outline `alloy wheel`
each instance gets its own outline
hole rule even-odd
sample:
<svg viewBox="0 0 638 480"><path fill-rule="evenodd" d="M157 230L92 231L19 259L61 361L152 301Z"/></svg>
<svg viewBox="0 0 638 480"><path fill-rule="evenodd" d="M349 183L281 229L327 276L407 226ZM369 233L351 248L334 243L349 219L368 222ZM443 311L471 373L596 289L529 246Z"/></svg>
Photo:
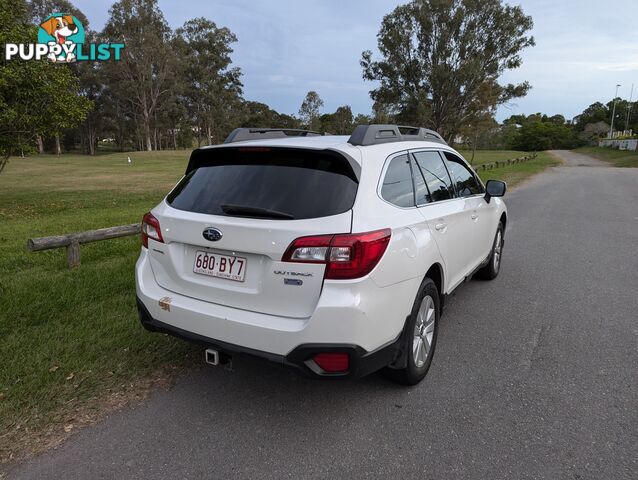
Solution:
<svg viewBox="0 0 638 480"><path fill-rule="evenodd" d="M425 364L432 349L434 329L436 318L435 303L431 296L427 295L423 298L419 308L414 328L412 349L414 362L417 368L421 368Z"/></svg>

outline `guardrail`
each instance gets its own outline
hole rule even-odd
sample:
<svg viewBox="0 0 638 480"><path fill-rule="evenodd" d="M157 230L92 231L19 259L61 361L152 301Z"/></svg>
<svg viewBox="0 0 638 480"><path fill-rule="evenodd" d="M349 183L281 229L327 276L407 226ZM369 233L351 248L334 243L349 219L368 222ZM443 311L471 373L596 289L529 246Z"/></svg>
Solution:
<svg viewBox="0 0 638 480"><path fill-rule="evenodd" d="M140 234L141 224L137 223L82 232L64 235L35 238L27 240L27 249L33 252L59 248L66 248L67 254L67 264L70 269L74 268L80 265L80 245L93 242L135 235Z"/></svg>
<svg viewBox="0 0 638 480"><path fill-rule="evenodd" d="M501 161L497 161L479 165L476 166L476 169L487 170L491 170L491 169L504 167L508 165L516 164L528 161L537 158L537 153L535 152L531 154L521 157Z"/></svg>

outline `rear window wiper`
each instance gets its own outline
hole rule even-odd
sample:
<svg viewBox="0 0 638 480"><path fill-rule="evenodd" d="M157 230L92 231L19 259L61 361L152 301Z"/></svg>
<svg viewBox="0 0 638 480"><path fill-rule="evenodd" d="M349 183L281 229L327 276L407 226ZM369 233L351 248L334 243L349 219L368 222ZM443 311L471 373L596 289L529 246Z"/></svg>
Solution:
<svg viewBox="0 0 638 480"><path fill-rule="evenodd" d="M224 213L228 215L232 215L252 217L267 218L294 219L293 215L287 213L269 209L257 207L229 204L224 204L220 206Z"/></svg>

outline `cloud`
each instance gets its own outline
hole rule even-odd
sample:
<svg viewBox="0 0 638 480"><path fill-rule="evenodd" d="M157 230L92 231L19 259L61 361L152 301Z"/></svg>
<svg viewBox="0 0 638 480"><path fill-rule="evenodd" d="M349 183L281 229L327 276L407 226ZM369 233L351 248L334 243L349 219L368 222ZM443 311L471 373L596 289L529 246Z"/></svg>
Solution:
<svg viewBox="0 0 638 480"><path fill-rule="evenodd" d="M325 111L332 111L340 105L350 104L354 112L369 113L372 104L368 92L375 87L373 83L363 81L359 61L362 51L376 48L376 36L383 16L404 0L370 0L355 2L339 0L280 0L269 2L259 2L251 0L183 0L179 2L160 0L160 7L172 28L176 28L192 17L203 16L211 19L221 26L227 26L238 36L239 42L234 45L233 63L242 69L245 98L267 103L281 112L296 112L307 90L317 90L325 101ZM502 119L514 113L532 113L540 111L574 116L596 100L605 101L612 97L617 83L623 84L618 93L628 98L631 82L638 82L638 2L634 0L615 0L610 5L594 0L505 0L511 4L521 4L525 13L533 17L536 46L522 52L523 63L521 68L505 73L502 82L529 81L533 87L528 96L498 110L498 118ZM108 17L108 4L86 0L73 1L86 14L95 28L101 28Z"/></svg>
<svg viewBox="0 0 638 480"><path fill-rule="evenodd" d="M288 75L284 75L276 74L274 75L269 75L268 78L269 82L279 85L291 85L296 84L297 80L295 77Z"/></svg>

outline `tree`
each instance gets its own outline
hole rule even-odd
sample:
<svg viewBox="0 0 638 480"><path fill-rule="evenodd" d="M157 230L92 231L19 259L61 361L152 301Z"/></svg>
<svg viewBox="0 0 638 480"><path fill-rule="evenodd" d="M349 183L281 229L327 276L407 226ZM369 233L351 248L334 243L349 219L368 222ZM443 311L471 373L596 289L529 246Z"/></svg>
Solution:
<svg viewBox="0 0 638 480"><path fill-rule="evenodd" d="M507 70L519 67L521 63L520 51L534 44L534 39L528 33L533 25L531 17L525 15L520 7L505 5L499 0L412 0L384 17L378 36L378 48L382 56L381 60L373 60L372 51L363 51L361 62L364 80L381 82L379 86L369 93L380 111L384 108L399 121L433 128L448 139L452 139L464 123L493 110L499 105L526 94L531 86L527 83L500 85L497 79Z"/></svg>
<svg viewBox="0 0 638 480"><path fill-rule="evenodd" d="M498 124L494 118L488 114L482 115L484 116L474 118L472 122L464 125L459 131L463 143L472 150L470 158L470 164L473 164L476 150L480 148L488 148L493 146L491 142L499 128Z"/></svg>
<svg viewBox="0 0 638 480"><path fill-rule="evenodd" d="M539 151L551 149L570 149L581 145L573 129L564 124L560 125L548 120L543 122L533 118L523 123L517 133L510 148L517 150L530 151Z"/></svg>
<svg viewBox="0 0 638 480"><path fill-rule="evenodd" d="M503 125L521 125L526 122L527 118L524 114L516 114L518 115L513 115L503 121Z"/></svg>
<svg viewBox="0 0 638 480"><path fill-rule="evenodd" d="M71 128L81 123L92 106L90 101L79 95L79 82L68 65L55 65L47 61L26 61L14 59L8 61L3 57L0 61L0 172L4 167L9 156L33 147L37 135L58 135L66 128ZM37 28L29 23L26 3L13 0L0 0L0 44L11 43L31 43L36 36Z"/></svg>
<svg viewBox="0 0 638 480"><path fill-rule="evenodd" d="M353 116L351 106L339 106L333 114L325 114L320 117L320 127L321 131L339 135L343 135L350 134L353 129Z"/></svg>
<svg viewBox="0 0 638 480"><path fill-rule="evenodd" d="M603 121L599 121L594 123L589 123L585 125L582 132L580 132L579 137L584 140L591 144L596 144L599 139L604 136L608 134L610 129L610 125Z"/></svg>
<svg viewBox="0 0 638 480"><path fill-rule="evenodd" d="M577 130L581 131L584 129L585 125L598 122L610 122L611 110L606 107L602 102L595 102L587 107L582 113L574 118L574 123Z"/></svg>
<svg viewBox="0 0 638 480"><path fill-rule="evenodd" d="M115 97L124 102L130 103L131 113L139 120L143 142L147 150L153 150L152 133L152 122L161 98L170 91L170 77L174 71L175 55L170 48L171 32L157 4L157 0L120 0L111 7L110 16L103 33L108 42L126 44L120 62L105 62L105 72L108 85Z"/></svg>
<svg viewBox="0 0 638 480"><path fill-rule="evenodd" d="M355 127L359 125L368 125L372 123L372 118L368 115L358 113L354 119L353 123L353 127Z"/></svg>
<svg viewBox="0 0 638 480"><path fill-rule="evenodd" d="M271 108L266 104L252 101L245 101L242 106L242 121L240 125L242 127L279 128L300 128L299 122L295 117L288 115L279 113Z"/></svg>
<svg viewBox="0 0 638 480"><path fill-rule="evenodd" d="M354 119L352 111L350 105L347 105L338 107L334 114L335 125L335 129L337 134L345 135L351 133L353 128L353 119Z"/></svg>
<svg viewBox="0 0 638 480"><path fill-rule="evenodd" d="M582 113L574 117L574 125L577 131L583 132L586 126L592 124L596 124L601 122L610 123L613 110L614 101L616 101L616 105L614 121L614 130L624 130L631 129L635 132L638 131L638 102L631 102L618 98L605 103L596 102L587 107ZM609 133L609 126L607 132Z"/></svg>
<svg viewBox="0 0 638 480"><path fill-rule="evenodd" d="M106 97L104 90L102 70L98 62L79 62L73 66L78 75L81 95L92 102L94 107L87 115L85 122L81 126L80 131L81 141L83 149L90 155L95 155L97 146L99 132L103 131L105 120L105 105ZM87 33L87 38L90 39L94 35Z"/></svg>
<svg viewBox="0 0 638 480"><path fill-rule="evenodd" d="M28 7L29 20L35 25L39 25L46 18L54 13L66 13L75 16L86 30L90 26L87 17L76 7L69 0L29 0Z"/></svg>
<svg viewBox="0 0 638 480"><path fill-rule="evenodd" d="M197 18L187 21L176 33L175 44L180 64L180 70L184 83L184 96L193 115L198 134L198 143L201 143L201 132L205 132L209 144L224 137L232 129L230 125L240 106L242 88L240 68L230 68L232 50L231 45L237 41L236 37L227 27L219 27L213 22L204 18Z"/></svg>
<svg viewBox="0 0 638 480"><path fill-rule="evenodd" d="M562 115L558 114L550 117L547 117L545 114L543 121L547 121L554 124L559 125L564 125L566 122L566 118Z"/></svg>
<svg viewBox="0 0 638 480"><path fill-rule="evenodd" d="M299 115L301 120L304 125L312 130L316 130L319 129L319 109L324 106L324 102L316 91L309 91L303 101L299 111Z"/></svg>

